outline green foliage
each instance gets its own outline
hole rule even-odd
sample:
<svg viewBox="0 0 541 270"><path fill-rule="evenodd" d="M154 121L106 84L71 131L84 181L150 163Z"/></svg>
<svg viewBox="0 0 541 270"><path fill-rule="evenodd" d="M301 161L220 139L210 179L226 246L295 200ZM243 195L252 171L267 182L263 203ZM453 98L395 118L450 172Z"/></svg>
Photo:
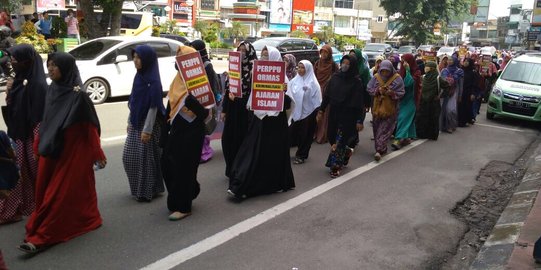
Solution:
<svg viewBox="0 0 541 270"><path fill-rule="evenodd" d="M359 40L355 37L349 36L335 35L335 46L338 50L343 51L347 45L351 45L355 47L356 48L362 48L365 46L366 42L361 40Z"/></svg>
<svg viewBox="0 0 541 270"><path fill-rule="evenodd" d="M440 23L444 26L454 17L467 13L472 0L432 0L428 1L422 0L381 0L380 5L385 9L388 16L394 15L399 13L400 15L396 20L396 29L389 29L396 31L395 36L403 36L414 41L417 45L424 44L429 40L434 39L433 30L435 23Z"/></svg>
<svg viewBox="0 0 541 270"><path fill-rule="evenodd" d="M0 0L0 5L3 9L4 7L7 8L10 12L11 13L18 13L22 10L23 4L23 0Z"/></svg>
<svg viewBox="0 0 541 270"><path fill-rule="evenodd" d="M308 38L308 35L307 34L300 30L296 30L290 33L290 37L301 38Z"/></svg>
<svg viewBox="0 0 541 270"><path fill-rule="evenodd" d="M222 29L221 34L226 38L239 38L244 39L247 35L247 31L246 27L239 22L235 21L234 20L231 24L232 26L228 28Z"/></svg>
<svg viewBox="0 0 541 270"><path fill-rule="evenodd" d="M318 37L314 35L310 38L318 45L320 44L320 41Z"/></svg>
<svg viewBox="0 0 541 270"><path fill-rule="evenodd" d="M329 43L333 43L334 36L334 32L331 26L324 26L320 28L321 31L315 34L320 41L322 42Z"/></svg>
<svg viewBox="0 0 541 270"><path fill-rule="evenodd" d="M232 48L231 46L223 42L217 41L212 41L214 42L210 42L210 48L217 48L224 49L228 49Z"/></svg>
<svg viewBox="0 0 541 270"><path fill-rule="evenodd" d="M43 35L38 34L34 26L31 22L26 22L22 27L22 31L20 36L16 38L16 44L30 44L35 48L38 53L48 53L51 51L51 47L45 39Z"/></svg>
<svg viewBox="0 0 541 270"><path fill-rule="evenodd" d="M215 23L211 24L208 22L200 20L201 21L197 21L194 25L194 29L199 32L201 33L202 39L203 40L207 43L209 43L214 42L218 40L218 36L219 30L220 29L219 25Z"/></svg>
<svg viewBox="0 0 541 270"><path fill-rule="evenodd" d="M153 26L152 31L152 35L150 36L159 37L160 35L160 27L158 26Z"/></svg>
<svg viewBox="0 0 541 270"><path fill-rule="evenodd" d="M67 24L66 24L64 19L60 17L54 16L55 17L50 16L52 17L52 22L51 33L53 37L60 38L66 38L67 36Z"/></svg>

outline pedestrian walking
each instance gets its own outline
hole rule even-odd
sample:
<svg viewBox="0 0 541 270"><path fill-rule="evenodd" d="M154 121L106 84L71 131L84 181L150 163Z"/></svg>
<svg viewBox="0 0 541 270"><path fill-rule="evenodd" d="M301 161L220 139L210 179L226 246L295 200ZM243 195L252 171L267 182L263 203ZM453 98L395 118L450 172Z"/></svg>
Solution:
<svg viewBox="0 0 541 270"><path fill-rule="evenodd" d="M6 105L2 110L9 137L15 141L16 148L17 164L20 169L21 179L12 192L10 197L0 200L0 224L20 221L22 217L30 215L35 208L35 198L34 193L38 167L33 146L35 137L38 132L40 123L43 117L45 104L45 98L48 87L43 67L43 60L31 45L21 44L7 49L11 59L11 64L15 72L15 77L11 86L7 88Z"/></svg>
<svg viewBox="0 0 541 270"><path fill-rule="evenodd" d="M332 48L328 45L324 45L320 50L320 58L315 64L315 74L322 91L322 96L324 96L327 88L327 85L331 78L333 74L337 72L339 68L333 60L332 55ZM328 140L327 135L327 131L329 112L326 112L317 122L317 128L315 136L315 141L320 144L326 143Z"/></svg>
<svg viewBox="0 0 541 270"><path fill-rule="evenodd" d="M440 123L440 129L445 132L450 133L454 132L458 124L457 105L458 96L462 95L464 73L462 69L458 67L459 61L457 57L453 57L448 60L448 67L442 70L441 75L444 78L449 82L450 87L448 95L442 99L442 109Z"/></svg>
<svg viewBox="0 0 541 270"><path fill-rule="evenodd" d="M43 35L45 39L49 39L52 38L51 30L52 28L52 19L49 15L47 11L42 12L42 18L37 22L35 24L35 28L37 29L38 33Z"/></svg>
<svg viewBox="0 0 541 270"><path fill-rule="evenodd" d="M296 164L303 164L308 157L313 139L313 135L316 129L316 121L317 109L320 107L322 99L320 86L315 75L313 66L308 60L301 60L297 66L297 74L288 84L288 91L290 91L296 105L292 114L293 123L290 128L292 134L291 138L298 140L290 144L298 146L293 163Z"/></svg>
<svg viewBox="0 0 541 270"><path fill-rule="evenodd" d="M417 137L415 123L415 115L418 107L417 98L419 96L418 91L421 91L420 72L418 68L413 55L411 54L404 54L402 57L401 67L399 73L404 82L405 92L404 96L400 99L399 108L395 138L391 146L394 150L398 150L402 147L410 144L412 139L416 139Z"/></svg>
<svg viewBox="0 0 541 270"><path fill-rule="evenodd" d="M379 161L387 152L387 144L390 140L396 126L398 110L398 101L405 95L404 82L389 60L383 60L380 66L379 72L371 80L368 86L368 91L373 98L372 117L373 115L373 129L376 152L374 156L375 161Z"/></svg>
<svg viewBox="0 0 541 270"><path fill-rule="evenodd" d="M176 221L184 218L192 214L192 202L198 195L200 191L200 186L197 180L197 173L200 162L205 133L205 120L209 113L192 94L188 93L186 83L178 71L168 92L167 119L163 139L162 171L168 193L167 206L171 213L169 220ZM196 52L196 50L188 46L180 46L177 50L177 56L183 55Z"/></svg>
<svg viewBox="0 0 541 270"><path fill-rule="evenodd" d="M416 117L416 126L418 138L423 139L437 140L439 135L440 128L439 127L441 108L440 98L448 95L448 88L449 86L448 81L439 76L438 68L436 62L430 61L426 63L425 72L422 83L422 91L420 105Z"/></svg>
<svg viewBox="0 0 541 270"><path fill-rule="evenodd" d="M70 38L77 39L78 43L80 43L79 24L78 20L73 10L72 9L68 9L66 18L64 19L67 26L67 37Z"/></svg>
<svg viewBox="0 0 541 270"><path fill-rule="evenodd" d="M165 120L165 108L162 101L163 93L159 70L158 58L153 48L147 45L136 46L133 55L133 61L137 72L134 79L131 94L128 103L130 111L127 130L127 135L122 158L124 169L128 178L131 194L138 202L149 202L159 194L165 192L161 168L161 159L162 151L159 145L159 141Z"/></svg>
<svg viewBox="0 0 541 270"><path fill-rule="evenodd" d="M230 182L228 193L238 199L293 189L295 185L289 152L290 144L288 137L288 117L285 112L292 107L293 100L291 96L291 91L287 91L285 96L284 105L284 110L280 112L273 112L253 110L254 116L250 123L247 134L239 150L231 171L232 176ZM261 53L261 59L271 61L283 61L279 51L275 47L266 46ZM249 107L251 104L251 98L248 102Z"/></svg>
<svg viewBox="0 0 541 270"><path fill-rule="evenodd" d="M343 167L347 165L353 152L351 145L355 143L357 132L363 129L364 107L364 97L363 93L366 89L359 75L357 60L354 56L346 55L342 57L340 64L340 71L334 74L327 86L321 107L318 113L318 118L323 117L325 111L329 111L329 116L327 134L331 148L328 158L325 165L330 168L330 175L334 178L340 176Z"/></svg>
<svg viewBox="0 0 541 270"><path fill-rule="evenodd" d="M284 54L283 60L286 64L286 75L289 80L292 80L297 74L297 61L295 56L291 54L286 54L285 56Z"/></svg>
<svg viewBox="0 0 541 270"><path fill-rule="evenodd" d="M22 251L28 253L35 253L55 244L64 242L98 228L103 223L97 205L94 171L93 167L103 168L106 164L106 159L100 145L100 124L92 102L84 91L74 57L67 53L55 53L50 55L47 61L48 72L52 82L48 90L44 118L40 128L38 140L36 144L39 156L39 169L36 185L36 209L30 217L26 225L26 233L24 241L18 248Z"/></svg>
<svg viewBox="0 0 541 270"><path fill-rule="evenodd" d="M252 87L252 77L253 61L257 59L256 51L250 42L244 41L238 46L237 51L242 53L241 71L242 91L242 97L235 97L227 88L223 103L222 118L224 121L224 126L222 134L222 148L226 167L225 176L231 179L231 169L240 147L247 133L249 122L253 114L247 108L247 102L250 96Z"/></svg>
<svg viewBox="0 0 541 270"><path fill-rule="evenodd" d="M350 56L357 58L359 77L363 83L358 90L363 94L363 99L364 107L361 112L362 116L359 120L360 123L364 123L366 113L370 111L370 109L372 102L371 97L368 93L367 86L369 82L372 77L368 62L368 56L360 49L355 49L350 51ZM354 139L350 140L350 144L349 147L353 149L356 147L359 142L359 135L357 131L354 135ZM360 131L365 128L363 124L362 127Z"/></svg>
<svg viewBox="0 0 541 270"><path fill-rule="evenodd" d="M479 73L475 71L474 66L474 62L471 58L466 58L464 62L463 69L464 71L463 88L462 94L458 96L458 127L465 127L469 124L474 124L475 120L474 113L474 108L473 103L480 94L480 90L478 86L478 82L480 78Z"/></svg>

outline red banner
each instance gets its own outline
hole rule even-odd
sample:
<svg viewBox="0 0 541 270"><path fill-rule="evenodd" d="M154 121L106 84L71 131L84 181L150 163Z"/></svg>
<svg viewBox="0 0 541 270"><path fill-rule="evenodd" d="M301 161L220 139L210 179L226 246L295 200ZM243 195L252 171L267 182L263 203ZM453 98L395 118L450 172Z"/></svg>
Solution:
<svg viewBox="0 0 541 270"><path fill-rule="evenodd" d="M242 52L229 52L229 92L233 94L236 97L242 97L242 80L241 76L242 72L242 64L241 66Z"/></svg>
<svg viewBox="0 0 541 270"><path fill-rule="evenodd" d="M188 91L197 98L201 105L207 108L212 108L215 104L215 99L205 70L204 65L199 52L193 52L193 53L182 55L176 57L176 63L181 75L185 82Z"/></svg>
<svg viewBox="0 0 541 270"><path fill-rule="evenodd" d="M252 100L251 104L252 110L271 111L281 111L283 110L285 95L284 87L286 75L285 68L285 62L281 61L255 61L253 68L253 80L252 78L253 86L251 95Z"/></svg>

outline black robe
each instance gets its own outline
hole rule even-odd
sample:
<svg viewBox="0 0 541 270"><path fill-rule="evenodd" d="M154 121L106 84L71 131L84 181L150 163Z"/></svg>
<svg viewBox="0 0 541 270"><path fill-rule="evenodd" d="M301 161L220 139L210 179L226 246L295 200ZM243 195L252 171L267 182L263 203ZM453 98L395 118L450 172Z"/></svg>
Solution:
<svg viewBox="0 0 541 270"><path fill-rule="evenodd" d="M470 66L464 68L464 77L463 90L461 98L458 103L457 109L458 115L458 126L464 127L468 123L472 122L474 118L473 111L473 102L470 98L471 94L477 96L479 92L479 88L477 82L479 81L480 75L473 69L474 65L473 61L470 61Z"/></svg>
<svg viewBox="0 0 541 270"><path fill-rule="evenodd" d="M237 98L233 101L228 99L229 92L226 92L224 97L223 110L222 112L226 114L222 136L222 149L225 161L226 167L225 175L229 178L231 178L231 169L240 147L246 136L250 118L252 118L253 113L246 108L248 97L247 95L241 98Z"/></svg>
<svg viewBox="0 0 541 270"><path fill-rule="evenodd" d="M200 186L197 180L197 174L205 133L205 127L204 120L208 115L208 110L203 107L191 94L186 99L185 106L193 112L198 117L190 123L181 116L177 115L172 123L168 123L165 127L163 134L161 143L164 147L162 158L162 170L164 179L168 192L167 205L169 210L175 212L190 213L193 200L197 197L200 191ZM169 115L171 108L168 106L166 115Z"/></svg>
<svg viewBox="0 0 541 270"><path fill-rule="evenodd" d="M294 178L292 170L289 150L288 127L288 122L285 110L289 109L291 105L291 99L286 95L284 110L277 117L272 117L268 116L262 119L254 116L250 122L247 135L239 150L236 158L231 169L231 175L229 188L238 198L249 197L258 195L274 193L280 191L286 191L295 187Z"/></svg>

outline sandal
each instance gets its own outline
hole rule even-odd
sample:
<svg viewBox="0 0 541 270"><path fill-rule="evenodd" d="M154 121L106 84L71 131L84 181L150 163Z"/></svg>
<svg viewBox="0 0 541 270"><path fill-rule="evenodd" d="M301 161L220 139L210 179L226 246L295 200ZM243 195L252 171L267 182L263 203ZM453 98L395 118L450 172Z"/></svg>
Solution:
<svg viewBox="0 0 541 270"><path fill-rule="evenodd" d="M382 156L379 152L374 155L374 159L377 163L378 162L381 160Z"/></svg>
<svg viewBox="0 0 541 270"><path fill-rule="evenodd" d="M295 157L293 163L298 165L301 164L305 163L305 159L299 157Z"/></svg>
<svg viewBox="0 0 541 270"><path fill-rule="evenodd" d="M27 242L18 246L17 249L28 254L35 254L43 250L43 247L39 247L29 242Z"/></svg>
<svg viewBox="0 0 541 270"><path fill-rule="evenodd" d="M177 221L185 218L191 215L191 212L187 213L184 213L176 211L177 212L174 212L168 217L170 221Z"/></svg>
<svg viewBox="0 0 541 270"><path fill-rule="evenodd" d="M340 170L332 170L330 173L331 178L336 178L340 176Z"/></svg>

